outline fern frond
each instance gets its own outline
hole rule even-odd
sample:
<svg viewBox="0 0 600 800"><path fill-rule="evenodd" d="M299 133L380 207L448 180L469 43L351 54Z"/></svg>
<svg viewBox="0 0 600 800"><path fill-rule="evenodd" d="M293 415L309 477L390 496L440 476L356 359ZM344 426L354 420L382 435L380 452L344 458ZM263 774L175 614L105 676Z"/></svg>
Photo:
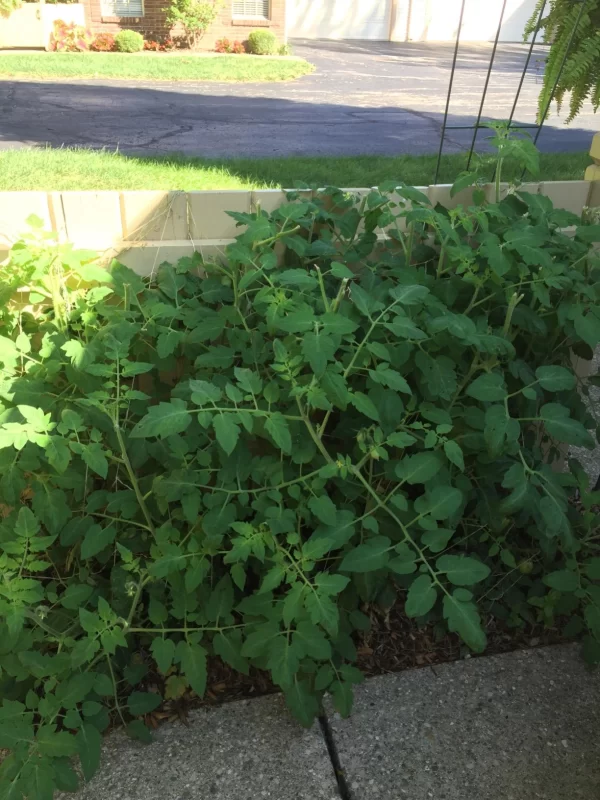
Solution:
<svg viewBox="0 0 600 800"><path fill-rule="evenodd" d="M590 101L595 112L600 106L599 86L600 82L600 0L548 0L548 9L540 24L545 40L551 43L546 65L542 87L538 101L538 123L549 113L551 101L555 99L559 113L566 93L570 93L568 123L580 113L586 101ZM525 29L525 39L533 32L545 0L538 0ZM582 2L586 3L582 12Z"/></svg>

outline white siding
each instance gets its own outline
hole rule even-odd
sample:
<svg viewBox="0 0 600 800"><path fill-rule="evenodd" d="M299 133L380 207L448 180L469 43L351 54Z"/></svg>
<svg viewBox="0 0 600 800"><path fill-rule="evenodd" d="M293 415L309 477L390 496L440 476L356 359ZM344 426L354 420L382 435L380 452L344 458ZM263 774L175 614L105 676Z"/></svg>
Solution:
<svg viewBox="0 0 600 800"><path fill-rule="evenodd" d="M460 16L461 0L398 0L398 16L402 15L408 29L408 38L404 24L404 31L395 30L395 39L414 41L455 41ZM495 38L502 7L502 0L467 0L466 4L461 32L461 41L489 41ZM523 30L535 7L535 0L508 0L501 30L500 41L511 42L523 42ZM540 42L542 37L538 34Z"/></svg>

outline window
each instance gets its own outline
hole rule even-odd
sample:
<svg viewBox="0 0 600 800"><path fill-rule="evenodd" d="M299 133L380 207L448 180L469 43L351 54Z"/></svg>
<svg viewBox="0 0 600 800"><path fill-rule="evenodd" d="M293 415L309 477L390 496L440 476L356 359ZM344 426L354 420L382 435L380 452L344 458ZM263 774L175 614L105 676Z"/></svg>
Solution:
<svg viewBox="0 0 600 800"><path fill-rule="evenodd" d="M233 0L233 16L239 18L246 18L269 19L269 0Z"/></svg>
<svg viewBox="0 0 600 800"><path fill-rule="evenodd" d="M103 17L140 17L144 15L144 11L143 0L101 0L101 12Z"/></svg>

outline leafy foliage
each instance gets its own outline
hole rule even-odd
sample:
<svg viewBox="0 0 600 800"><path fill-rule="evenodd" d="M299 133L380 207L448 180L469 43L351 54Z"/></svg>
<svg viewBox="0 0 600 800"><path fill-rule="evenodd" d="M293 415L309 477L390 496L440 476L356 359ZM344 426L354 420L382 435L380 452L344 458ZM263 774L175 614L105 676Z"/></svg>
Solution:
<svg viewBox="0 0 600 800"><path fill-rule="evenodd" d="M75 23L67 23L62 20L55 20L53 26L53 31L50 37L49 50L59 52L84 52L89 50L95 38L89 29Z"/></svg>
<svg viewBox="0 0 600 800"><path fill-rule="evenodd" d="M179 25L183 28L189 48L196 48L210 26L216 19L222 4L222 0L172 0L169 6L163 9L166 15L166 22L173 26Z"/></svg>
<svg viewBox="0 0 600 800"><path fill-rule="evenodd" d="M108 33L98 33L95 37L90 46L90 50L97 52L112 52L115 48L115 35Z"/></svg>
<svg viewBox="0 0 600 800"><path fill-rule="evenodd" d="M250 32L248 36L248 51L253 54L258 55L274 55L279 53L279 46L275 35L271 30L259 29Z"/></svg>
<svg viewBox="0 0 600 800"><path fill-rule="evenodd" d="M142 34L136 31L130 30L121 30L114 36L114 46L117 51L125 53L133 53L142 51L144 46L144 40Z"/></svg>
<svg viewBox="0 0 600 800"><path fill-rule="evenodd" d="M528 133L515 130L508 121L497 120L483 123L483 127L487 127L494 132L492 136L486 137L494 152L488 156L475 154L478 162L474 169L461 173L454 182L451 192L453 197L463 189L477 185L482 185L486 182L481 176L489 173L486 168L491 164L494 168L495 190L496 202L500 202L503 172L507 164L529 174L534 178L538 177L540 172L539 153ZM497 266L505 259L502 253L490 244L486 245L484 253L489 259L495 259Z"/></svg>
<svg viewBox="0 0 600 800"><path fill-rule="evenodd" d="M551 101L555 98L559 111L566 93L570 93L568 123L579 114L585 101L590 100L595 112L600 105L600 0L585 0L585 4L571 0L538 0L524 33L525 39L533 33L543 7L548 9L541 22L545 41L551 44L543 79L543 84L538 103L538 121L542 121L549 111Z"/></svg>
<svg viewBox="0 0 600 800"><path fill-rule="evenodd" d="M342 714L350 711L353 684L361 680L352 633L369 625L364 607L404 597L407 615L454 631L477 653L486 648L485 621L492 615L515 627L538 620L582 635L589 661L600 661L600 561L594 496L578 463L561 473L549 465L571 444L592 448L594 424L580 396L588 387L573 369L573 356L589 359L600 340L598 226L585 225L541 196L518 192L499 202L445 210L411 187L389 184L359 197L335 189L289 194L289 202L272 212L232 213L242 230L221 264L189 258L161 267L146 281L116 262L106 273L89 253L56 246L39 230L14 248L1 280L0 343L0 569L0 746L13 751L0 767L0 785L5 796L39 798L78 785L70 759L78 755L86 780L98 766L101 734L114 713L136 738L150 737L142 719L160 703L156 685L169 697L206 691L207 658L217 656L237 670L267 669L301 722L309 726L326 691Z"/></svg>
<svg viewBox="0 0 600 800"><path fill-rule="evenodd" d="M222 53L244 54L246 52L243 43L238 40L231 41L231 40L225 37L224 38L218 39L215 44L215 52Z"/></svg>

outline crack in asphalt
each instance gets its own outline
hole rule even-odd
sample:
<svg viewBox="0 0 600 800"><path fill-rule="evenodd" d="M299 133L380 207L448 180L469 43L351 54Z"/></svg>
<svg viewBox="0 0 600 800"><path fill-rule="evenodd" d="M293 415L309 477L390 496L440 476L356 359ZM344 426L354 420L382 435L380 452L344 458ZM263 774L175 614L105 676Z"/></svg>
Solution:
<svg viewBox="0 0 600 800"><path fill-rule="evenodd" d="M157 144L162 141L166 139L171 138L178 135L178 134L191 132L195 127L192 125L182 125L178 127L178 129L173 131L162 134L151 139L146 142L142 142L135 145L141 147L148 147L152 145Z"/></svg>

